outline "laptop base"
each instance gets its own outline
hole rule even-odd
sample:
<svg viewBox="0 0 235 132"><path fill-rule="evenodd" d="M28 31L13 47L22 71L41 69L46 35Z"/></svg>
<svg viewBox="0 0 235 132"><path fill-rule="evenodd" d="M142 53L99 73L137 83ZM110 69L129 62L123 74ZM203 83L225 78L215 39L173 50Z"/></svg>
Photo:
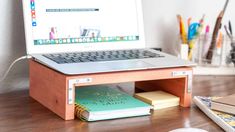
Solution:
<svg viewBox="0 0 235 132"><path fill-rule="evenodd" d="M192 67L163 68L165 69L140 70L132 71L126 71L106 73L87 74L79 75L66 75L56 71L41 64L35 61L30 60L29 64L30 76L30 87L29 92L30 96L65 120L72 120L75 118L74 113L75 103L74 105L75 93L75 86L77 88L83 86L95 85L108 84L120 83L131 82L135 82L136 92L143 91L147 91L162 90L170 93L179 97L180 97L180 106L185 107L190 107L191 102L192 90Z"/></svg>

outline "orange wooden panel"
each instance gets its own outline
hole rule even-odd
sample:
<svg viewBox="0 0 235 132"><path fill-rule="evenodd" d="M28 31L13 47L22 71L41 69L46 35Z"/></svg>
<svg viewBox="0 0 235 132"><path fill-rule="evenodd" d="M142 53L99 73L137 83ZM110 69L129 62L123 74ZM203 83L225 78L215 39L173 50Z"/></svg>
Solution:
<svg viewBox="0 0 235 132"><path fill-rule="evenodd" d="M79 86L86 86L90 85L107 84L120 83L129 82L143 81L154 80L160 80L172 78L176 78L178 77L173 77L172 74L173 71L189 71L193 69L186 67L180 67L178 68L174 68L158 69L146 70L132 71L116 72L106 73L90 74L75 76L67 76L67 79L76 79L91 78L92 80L92 82L79 84Z"/></svg>
<svg viewBox="0 0 235 132"><path fill-rule="evenodd" d="M74 105L68 105L67 102L67 87L66 76L55 71L40 64L33 61L30 61L30 91L29 89L30 96L36 100L55 113L65 120L69 120L74 119Z"/></svg>

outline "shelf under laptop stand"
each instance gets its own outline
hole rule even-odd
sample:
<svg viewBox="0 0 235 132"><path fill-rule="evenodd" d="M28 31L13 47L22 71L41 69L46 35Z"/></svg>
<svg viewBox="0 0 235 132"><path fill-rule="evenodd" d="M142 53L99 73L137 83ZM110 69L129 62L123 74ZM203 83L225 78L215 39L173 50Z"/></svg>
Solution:
<svg viewBox="0 0 235 132"><path fill-rule="evenodd" d="M191 102L192 82L192 67L185 67L169 68L148 70L128 71L117 72L105 73L94 74L74 75L66 75L49 68L43 65L32 60L30 60L30 88L29 90L30 96L55 113L65 120L74 120L74 112L75 104L74 106L75 94L75 87L84 86L104 84L109 84L129 82L135 82L135 92L146 91L163 90L179 97L180 97L180 106L185 107L189 107Z"/></svg>

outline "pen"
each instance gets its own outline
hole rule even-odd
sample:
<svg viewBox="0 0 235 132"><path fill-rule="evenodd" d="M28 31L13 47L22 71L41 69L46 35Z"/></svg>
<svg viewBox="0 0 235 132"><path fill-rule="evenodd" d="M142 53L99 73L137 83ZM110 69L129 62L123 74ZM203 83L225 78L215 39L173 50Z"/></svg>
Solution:
<svg viewBox="0 0 235 132"><path fill-rule="evenodd" d="M233 36L232 27L230 19L229 21L229 30L231 35Z"/></svg>
<svg viewBox="0 0 235 132"><path fill-rule="evenodd" d="M226 25L224 25L224 30L225 28L226 33L230 39L232 42L233 40L232 35L230 34Z"/></svg>
<svg viewBox="0 0 235 132"><path fill-rule="evenodd" d="M187 21L188 27L189 28L190 27L192 18L190 16Z"/></svg>
<svg viewBox="0 0 235 132"><path fill-rule="evenodd" d="M203 51L203 55L202 53L203 57L206 57L206 55L208 51L210 46L209 39L210 26L208 25L207 24L206 29L203 42L203 48L204 46Z"/></svg>
<svg viewBox="0 0 235 132"><path fill-rule="evenodd" d="M185 25L184 27L183 19L181 17L181 21L182 33L182 39L184 44L188 43L187 42L186 34Z"/></svg>
<svg viewBox="0 0 235 132"><path fill-rule="evenodd" d="M199 28L200 24L198 23L193 23L189 26L188 33L188 42L189 42L195 37L197 33L197 29Z"/></svg>
<svg viewBox="0 0 235 132"><path fill-rule="evenodd" d="M178 20L180 25L180 33L182 41L182 43L186 44L187 42L186 33L185 28L182 17L179 15L177 15Z"/></svg>
<svg viewBox="0 0 235 132"><path fill-rule="evenodd" d="M205 14L202 15L204 16L200 19L199 24L203 24L204 22Z"/></svg>
<svg viewBox="0 0 235 132"><path fill-rule="evenodd" d="M217 18L213 33L211 44L208 52L206 58L208 61L208 63L211 63L213 54L213 51L215 47L216 43L216 39L218 35L219 29L220 29L222 20L228 4L229 0L226 0L226 2L223 9L220 13L218 17Z"/></svg>
<svg viewBox="0 0 235 132"><path fill-rule="evenodd" d="M223 40L223 35L221 31L219 34L219 37L217 43L217 47L216 45L217 49L216 50L218 55L221 55L222 44Z"/></svg>

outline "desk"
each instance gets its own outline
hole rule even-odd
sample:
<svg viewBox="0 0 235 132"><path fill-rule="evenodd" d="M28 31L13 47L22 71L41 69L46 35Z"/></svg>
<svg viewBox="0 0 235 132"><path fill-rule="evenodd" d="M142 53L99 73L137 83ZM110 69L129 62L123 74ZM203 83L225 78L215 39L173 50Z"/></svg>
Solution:
<svg viewBox="0 0 235 132"><path fill-rule="evenodd" d="M67 132L80 132L95 131L99 132L108 131L110 132L115 131L128 131L143 132L141 131L151 132L155 131L164 132L174 129L184 127L194 127L204 129L210 131L218 132L223 131L217 125L206 116L193 104L192 104L191 108L176 107L155 111L153 115L149 116L130 118L96 122L92 123L82 122L76 119L69 121L65 121L42 105L35 100L29 97L29 90L24 90L22 91L18 91L5 94L0 94L0 132L19 131L31 131L36 132L40 131ZM228 95L235 92L234 85L235 87L235 76L195 76L193 82L193 95L210 96L221 96ZM121 89L126 91L130 94L133 94L134 90L133 84L126 84L131 87L125 89Z"/></svg>

